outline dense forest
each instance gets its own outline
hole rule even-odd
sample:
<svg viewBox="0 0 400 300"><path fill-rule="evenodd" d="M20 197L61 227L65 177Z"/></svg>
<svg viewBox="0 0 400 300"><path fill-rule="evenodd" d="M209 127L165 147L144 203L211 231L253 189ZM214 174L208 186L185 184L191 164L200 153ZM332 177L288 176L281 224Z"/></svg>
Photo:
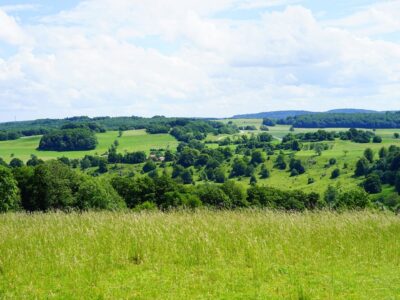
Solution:
<svg viewBox="0 0 400 300"><path fill-rule="evenodd" d="M341 109L335 109L324 112L317 112L301 110L293 110L277 111L273 111L257 113L246 114L236 115L231 118L236 119L261 119L265 118L278 119L284 119L289 117L293 117L301 115L315 114L340 113L350 114L371 113L378 113L378 111L359 109L352 109L345 108Z"/></svg>
<svg viewBox="0 0 400 300"><path fill-rule="evenodd" d="M376 136L374 132L368 131L359 130L352 128L346 131L342 131L338 132L332 131L319 130L315 132L301 133L296 134L290 133L283 137L283 142L286 142L294 140L299 140L305 142L331 141L335 141L335 138L339 138L342 140L348 140L357 143L370 143L372 139L373 143L381 143L383 139L379 136Z"/></svg>
<svg viewBox="0 0 400 300"><path fill-rule="evenodd" d="M349 113L351 114L343 113L325 113L300 115L277 120L277 124L291 125L298 128L367 128L372 129L395 128L400 128L400 112L387 112L385 113Z"/></svg>
<svg viewBox="0 0 400 300"><path fill-rule="evenodd" d="M39 145L38 150L47 151L72 151L91 150L95 149L98 142L94 132L86 128L75 128L73 129L68 129L54 130L42 136Z"/></svg>

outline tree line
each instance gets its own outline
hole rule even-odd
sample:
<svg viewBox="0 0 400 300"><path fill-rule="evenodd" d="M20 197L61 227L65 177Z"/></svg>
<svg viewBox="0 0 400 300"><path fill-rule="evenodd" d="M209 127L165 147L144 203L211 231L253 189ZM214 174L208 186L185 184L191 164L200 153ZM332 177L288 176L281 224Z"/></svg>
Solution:
<svg viewBox="0 0 400 300"><path fill-rule="evenodd" d="M253 185L246 190L240 185L232 181L227 181L222 184L214 184L210 183L193 185L185 185L176 181L166 173L140 176L114 176L110 179L106 177L93 177L73 170L61 161L54 160L42 162L35 166L23 166L11 168L0 166L0 212L23 210L29 211L72 210L105 209L110 210L127 209L168 209L180 207L187 208L193 208L205 206L221 209L230 209L248 207L258 207L285 210L299 211L326 208L365 208L371 205L368 196L359 190L349 191L333 200L326 196L322 197L315 193L305 193L301 191L284 191L263 186Z"/></svg>
<svg viewBox="0 0 400 300"><path fill-rule="evenodd" d="M324 113L300 115L277 120L275 123L283 125L291 125L298 128L366 128L375 129L396 128L400 128L400 112L387 112L385 113Z"/></svg>

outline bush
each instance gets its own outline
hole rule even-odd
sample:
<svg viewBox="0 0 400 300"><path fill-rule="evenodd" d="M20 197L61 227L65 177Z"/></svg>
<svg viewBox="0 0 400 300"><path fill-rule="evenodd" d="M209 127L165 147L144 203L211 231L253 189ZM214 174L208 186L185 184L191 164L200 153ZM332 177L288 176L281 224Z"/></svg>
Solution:
<svg viewBox="0 0 400 300"><path fill-rule="evenodd" d="M155 203L154 202L146 201L142 203L135 206L133 210L137 212L144 211L152 211L157 209L157 207Z"/></svg>
<svg viewBox="0 0 400 300"><path fill-rule="evenodd" d="M335 179L339 177L340 175L340 171L337 167L337 169L333 170L331 174L331 179Z"/></svg>

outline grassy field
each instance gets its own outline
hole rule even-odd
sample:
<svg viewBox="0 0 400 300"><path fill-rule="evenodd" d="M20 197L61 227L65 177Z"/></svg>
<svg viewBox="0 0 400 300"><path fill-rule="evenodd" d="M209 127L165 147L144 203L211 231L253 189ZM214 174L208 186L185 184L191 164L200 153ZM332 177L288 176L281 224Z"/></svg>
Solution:
<svg viewBox="0 0 400 300"><path fill-rule="evenodd" d="M145 130L132 130L130 131L125 131L122 137L118 138L118 131L109 131L105 133L97 134L99 144L95 150L91 151L56 152L50 151L39 151L35 149L39 146L40 136L27 137L12 141L0 141L0 155L4 160L9 161L13 155L25 161L29 159L32 153L45 160L65 156L69 158L83 158L86 154L91 155L95 154L100 155L104 154L109 148L115 140L119 140L120 145L117 150L121 152L128 151L144 151L148 153L151 149L168 148L175 149L178 143L175 138L168 134L157 134L151 135L146 133Z"/></svg>
<svg viewBox="0 0 400 300"><path fill-rule="evenodd" d="M400 145L400 139L394 139L393 134L400 130L390 129L376 130L377 135L382 136L384 142L380 144L359 144L348 141L337 140L333 142L327 142L332 148L324 152L318 157L314 151L301 151L296 153L296 157L302 159L307 172L300 176L290 177L289 171L281 171L273 168L276 155L271 157L266 163L271 173L271 177L267 179L258 179L259 184L285 189L301 189L308 192L313 191L323 194L329 184L342 188L352 188L361 183L362 178L353 178L355 165L358 159L363 156L364 150L368 147L374 150L376 155L382 146ZM96 150L90 151L62 152L45 152L35 150L40 140L40 136L18 139L20 140L0 142L0 156L8 162L11 158L11 154L26 161L33 153L43 159L49 159L64 156L71 158L81 158L86 154L104 154L115 140L119 141L118 151L144 151L148 153L152 148L166 148L175 149L178 143L171 135L163 134L149 135L143 130L133 130L125 131L122 137L118 139L118 132L114 131L98 134L99 145ZM269 133L276 138L280 138L289 133L290 126L279 125L269 128ZM223 120L223 122L232 121L239 126L252 125L260 127L262 119L235 119L233 120ZM124 166L124 173L132 171L140 172L142 166ZM207 141L218 141L229 135L208 135ZM330 179L330 175L335 168L341 169L341 176L334 180ZM330 158L337 158L337 165L325 168ZM307 132L313 132L319 129L302 129L296 128L294 133ZM249 185L249 179L244 179L241 183L245 186ZM389 193L393 192L393 188L385 187L385 192ZM315 184L307 184L310 177L315 180ZM326 130L342 131L347 129L333 128ZM208 147L219 147L216 143L208 144ZM247 131L240 134L252 134L254 131ZM230 166L226 166L227 176L230 171ZM343 168L346 163L349 168Z"/></svg>
<svg viewBox="0 0 400 300"><path fill-rule="evenodd" d="M375 133L383 138L383 142L379 144L370 143L368 144L360 144L347 141L342 141L338 139L332 142L323 142L330 145L330 149L322 152L322 156L317 156L313 150L303 151L296 152L296 158L300 158L303 162L306 169L306 173L300 176L290 177L290 172L277 170L273 167L276 156L272 156L270 160L265 163L271 172L271 177L267 179L258 179L258 184L270 186L282 189L300 189L307 192L315 191L321 194L326 190L327 186L332 185L343 189L352 188L361 183L363 179L354 177L354 171L357 160L362 157L366 148L370 148L374 151L377 159L379 150L383 146L388 147L392 145L400 146L400 140L394 138L393 134L400 131L400 129L378 129ZM277 138L281 138L290 132L290 126L282 125L278 125L273 127L269 127L268 133ZM258 127L262 124L262 119L227 119L222 122L227 122L231 121L239 126L253 125ZM293 133L315 132L319 128L296 128ZM338 167L341 172L340 177L334 180L330 178L332 171ZM210 136L208 141L217 141L226 137L226 135ZM335 166L326 167L330 158L335 158L338 162ZM327 131L343 131L348 130L341 128L328 128ZM390 193L394 192L393 187L384 187L386 193ZM245 131L241 134L247 134L258 133L261 131ZM315 180L315 184L307 184L310 177ZM249 180L243 180L242 185L248 186ZM348 168L343 168L346 163Z"/></svg>
<svg viewBox="0 0 400 300"><path fill-rule="evenodd" d="M184 212L139 214L125 213L43 214L30 215L20 214L0 214L0 299L400 299L400 219L396 215L367 212L351 212L340 214L325 212L296 214L262 211L220 212L200 211L196 213Z"/></svg>

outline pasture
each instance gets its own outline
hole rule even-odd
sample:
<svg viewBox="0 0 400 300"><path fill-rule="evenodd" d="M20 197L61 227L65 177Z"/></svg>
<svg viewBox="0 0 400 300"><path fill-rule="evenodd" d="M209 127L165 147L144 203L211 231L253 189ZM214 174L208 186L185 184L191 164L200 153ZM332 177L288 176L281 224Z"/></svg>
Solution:
<svg viewBox="0 0 400 300"><path fill-rule="evenodd" d="M296 153L296 157L302 160L306 169L306 173L300 176L290 177L290 170L283 171L273 168L276 155L266 162L266 164L272 175L266 179L258 179L258 184L274 187L281 189L300 189L307 192L315 191L321 194L326 190L327 186L332 185L338 188L343 189L353 188L362 182L362 178L354 178L354 171L357 160L361 158L366 148L370 148L374 151L376 160L378 157L378 153L381 147L386 146L395 145L400 146L400 140L393 137L394 133L400 131L399 129L378 129L375 133L383 138L383 142L378 144L371 143L365 144L361 144L337 139L331 142L323 142L329 144L330 149L322 152L321 156L317 156L313 150L303 150ZM273 127L269 127L268 133L277 139L281 138L290 132L290 126L284 125L277 125ZM222 122L227 122L231 121L239 126L243 126L252 125L258 127L262 124L262 119L227 119ZM294 134L298 133L315 132L319 128L295 128ZM330 178L332 171L338 167L342 175L333 180ZM210 141L218 141L228 136L221 135L219 136L212 136L207 139ZM337 164L329 167L328 162L332 158L337 159ZM327 131L343 131L348 130L343 128L328 128ZM250 135L253 133L258 133L261 131L243 131L242 134ZM394 192L393 187L384 187L384 190L388 193ZM243 186L248 186L249 182L247 180L242 182ZM309 178L315 179L313 184L308 183Z"/></svg>
<svg viewBox="0 0 400 300"><path fill-rule="evenodd" d="M324 142L330 145L330 149L322 152L321 156L317 156L313 150L303 150L296 153L296 157L302 160L306 169L306 173L300 176L290 177L290 170L282 171L274 168L275 155L265 162L272 175L266 179L258 178L258 183L282 189L299 189L309 192L313 191L323 194L329 184L341 189L353 188L362 182L362 178L353 178L356 161L363 156L364 150L368 147L374 151L377 159L379 149L383 146L400 145L400 140L393 137L394 133L400 131L393 129L378 129L375 133L383 138L383 142L379 144L360 144L337 139L331 142ZM110 146L117 139L119 143L118 152L132 151L144 151L149 154L150 149L167 148L174 150L178 144L177 140L169 134L148 134L143 130L124 131L123 136L119 138L117 130L97 134L99 143L96 149L91 151L56 152L35 150L40 140L40 136L21 138L14 141L0 141L0 157L7 161L13 157L17 157L25 161L29 159L30 155L34 154L41 158L46 160L64 156L71 158L82 158L86 155L102 155L106 153ZM278 140L290 132L290 126L282 125L270 127L268 133ZM262 124L262 119L228 119L221 122L232 122L239 126L253 125L258 128ZM225 138L230 135L209 135L206 140L213 143L207 145L213 148L219 147L216 142ZM133 171L140 173L142 166L132 166L126 165L122 167L125 173ZM332 172L336 167L340 169L341 175L333 181L330 177ZM294 133L309 132L317 131L317 128L310 129L296 128ZM334 157L337 161L337 165L329 166L328 160ZM257 131L244 131L240 133L249 135L261 132ZM394 192L394 188L385 186L384 190L388 193ZM246 187L250 184L246 178L239 182ZM326 130L333 131L343 131L348 129L334 128ZM225 166L226 176L229 176L230 166ZM310 177L315 181L312 185L308 183ZM171 173L172 169L168 166L167 170ZM195 179L200 175L195 174ZM120 169L116 170L121 173Z"/></svg>
<svg viewBox="0 0 400 300"><path fill-rule="evenodd" d="M114 213L106 212L75 214L50 213L46 214L0 214L0 299L177 299L396 299L400 294L400 219L396 215L363 211L341 213L321 212L296 214L256 210L252 211L201 211L196 212L146 213Z"/></svg>
<svg viewBox="0 0 400 300"><path fill-rule="evenodd" d="M33 154L44 160L52 159L64 156L70 158L82 158L86 155L101 155L105 154L116 139L119 143L118 151L122 152L127 151L131 152L136 151L144 151L149 153L151 149L166 148L175 149L178 143L175 138L168 134L155 134L151 135L145 132L145 130L130 130L123 133L122 137L118 138L118 131L109 131L105 133L96 133L99 143L95 150L89 151L72 151L66 152L44 151L39 151L36 149L39 144L41 136L25 137L11 141L0 141L0 157L7 161L11 160L12 157L17 157L25 161Z"/></svg>

